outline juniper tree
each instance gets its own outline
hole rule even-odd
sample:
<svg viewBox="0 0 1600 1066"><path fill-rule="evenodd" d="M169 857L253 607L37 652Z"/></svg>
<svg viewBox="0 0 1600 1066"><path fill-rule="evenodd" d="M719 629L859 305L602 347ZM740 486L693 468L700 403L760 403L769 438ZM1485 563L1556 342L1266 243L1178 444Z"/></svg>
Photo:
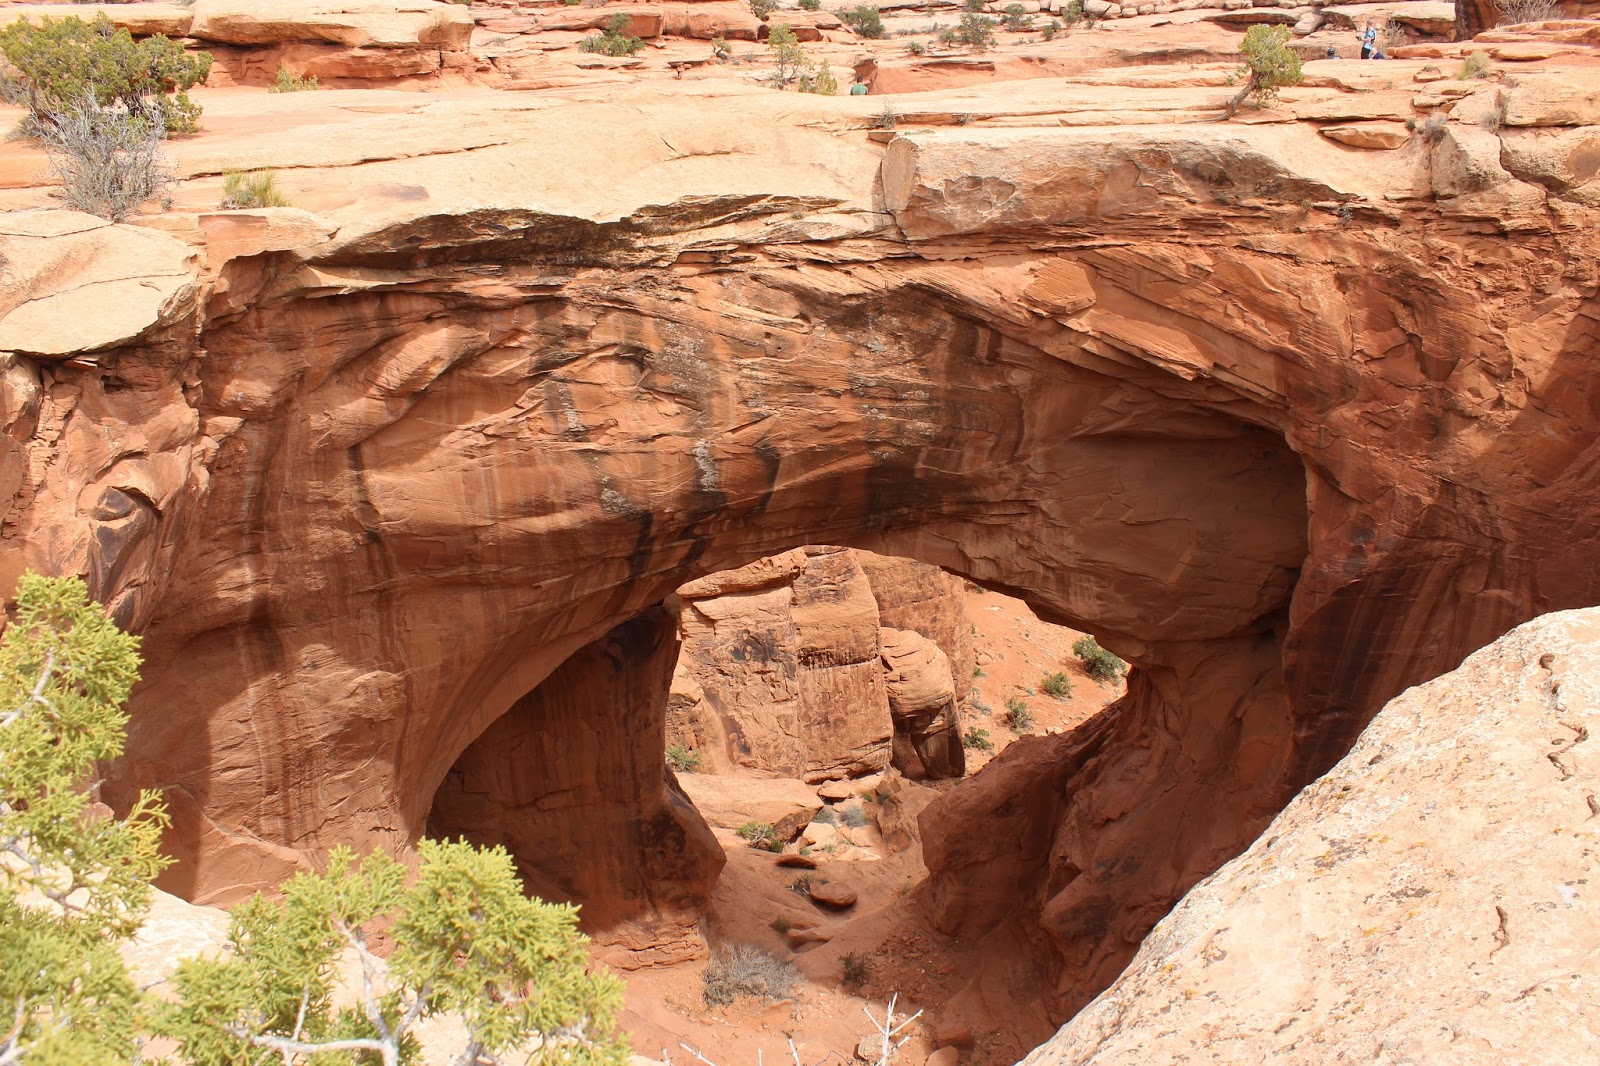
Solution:
<svg viewBox="0 0 1600 1066"><path fill-rule="evenodd" d="M155 793L142 793L127 816L118 819L100 811L84 790L98 762L115 758L122 752L126 720L121 708L138 677L138 638L120 632L99 606L90 602L83 581L27 573L18 581L16 615L0 641L0 1063L106 1063L136 1059L142 999L116 949L138 929L150 898L149 882L168 861L157 852L166 817Z"/></svg>
<svg viewBox="0 0 1600 1066"><path fill-rule="evenodd" d="M432 1013L453 1012L463 1020L467 1035L455 1063L492 1062L513 1048L531 1052L531 1062L572 1066L619 1066L627 1047L614 1030L621 983L608 973L588 973L584 937L576 930L576 908L526 897L504 849L477 849L465 843L421 842L419 871L408 887L403 867L380 853L359 859L348 849L334 849L323 874L299 873L284 885L279 902L259 895L234 910L230 936L232 955L183 961L173 976L179 1002L166 1010L160 1027L194 1066L345 1061L393 1066L416 1058L415 1024ZM353 1004L335 1007L335 966L347 951L360 963L361 987ZM386 923L395 948L385 963L374 955L369 940L377 924Z"/></svg>

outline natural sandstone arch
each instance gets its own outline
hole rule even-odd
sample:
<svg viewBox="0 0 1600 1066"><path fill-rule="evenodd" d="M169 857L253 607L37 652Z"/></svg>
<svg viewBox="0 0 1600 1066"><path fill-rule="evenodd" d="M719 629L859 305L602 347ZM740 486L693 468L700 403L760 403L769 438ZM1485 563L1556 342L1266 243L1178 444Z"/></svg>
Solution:
<svg viewBox="0 0 1600 1066"><path fill-rule="evenodd" d="M170 885L205 901L235 900L343 842L405 851L442 777L473 739L566 660L691 577L808 541L860 545L924 560L1023 595L1043 614L1093 630L1140 668L1128 701L1104 726L1009 759L961 801L985 835L940 847L927 897L942 925L1006 922L1053 930L1061 1012L1094 991L1170 901L1344 748L1384 697L1444 669L1519 619L1600 596L1590 372L1597 308L1587 209L1567 204L1562 225L1524 211L1507 237L1505 201L1399 201L1347 230L1327 204L1349 199L1311 175L1329 149L1315 133L1243 128L1193 131L976 130L897 134L881 172L839 201L691 174L693 196L579 217L456 200L395 203L385 222L268 244L260 254L218 252L198 286L175 251L157 327L81 361L15 358L5 370L6 574L26 565L91 574L120 617L146 634L146 678L110 798L139 783L165 788L176 817ZM840 147L835 189L860 176Z"/></svg>

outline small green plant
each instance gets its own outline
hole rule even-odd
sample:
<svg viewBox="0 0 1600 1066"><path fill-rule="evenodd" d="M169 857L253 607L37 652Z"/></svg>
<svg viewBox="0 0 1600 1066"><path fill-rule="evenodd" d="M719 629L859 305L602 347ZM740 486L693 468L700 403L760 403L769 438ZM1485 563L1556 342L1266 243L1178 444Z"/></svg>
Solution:
<svg viewBox="0 0 1600 1066"><path fill-rule="evenodd" d="M984 51L995 45L996 20L983 15L967 12L962 15L961 20L953 35L953 42L974 51Z"/></svg>
<svg viewBox="0 0 1600 1066"><path fill-rule="evenodd" d="M277 187L275 173L270 170L254 170L250 171L230 171L224 175L222 209L230 210L289 206L289 201Z"/></svg>
<svg viewBox="0 0 1600 1066"><path fill-rule="evenodd" d="M298 77L291 73L286 65L281 64L277 70L274 82L268 88L269 93L286 93L317 90L319 86L318 79L310 75Z"/></svg>
<svg viewBox="0 0 1600 1066"><path fill-rule="evenodd" d="M633 55L645 45L642 39L627 33L632 21L628 14L619 12L610 17L599 35L585 38L579 45L580 51L621 58Z"/></svg>
<svg viewBox="0 0 1600 1066"><path fill-rule="evenodd" d="M765 21L778 7L778 0L747 0L749 7L759 20Z"/></svg>
<svg viewBox="0 0 1600 1066"><path fill-rule="evenodd" d="M1033 29L1034 16L1028 13L1021 3L1011 3L1002 8L1002 23L1005 29L1010 32L1023 32Z"/></svg>
<svg viewBox="0 0 1600 1066"><path fill-rule="evenodd" d="M829 66L828 60L824 59L817 71L803 70L797 78L797 88L799 92L829 96L837 95L838 83Z"/></svg>
<svg viewBox="0 0 1600 1066"><path fill-rule="evenodd" d="M799 979L798 971L790 964L753 945L742 944L721 948L714 952L703 974L703 999L708 1007L727 1006L741 995L774 1000L788 998Z"/></svg>
<svg viewBox="0 0 1600 1066"><path fill-rule="evenodd" d="M813 875L805 874L797 877L792 880L789 887L793 891L801 895L809 895L810 890L814 880Z"/></svg>
<svg viewBox="0 0 1600 1066"><path fill-rule="evenodd" d="M841 958L841 982L844 987L853 991L858 989L865 984L869 976L869 970L867 958L854 952L844 954Z"/></svg>
<svg viewBox="0 0 1600 1066"><path fill-rule="evenodd" d="M751 820L738 827L735 833L753 847L770 850L773 843L778 843L775 828L769 823L764 823Z"/></svg>
<svg viewBox="0 0 1600 1066"><path fill-rule="evenodd" d="M768 35L768 45L774 57L775 67L771 80L774 86L781 89L798 80L801 75L809 72L810 63L793 30L787 23L778 23L771 28Z"/></svg>
<svg viewBox="0 0 1600 1066"><path fill-rule="evenodd" d="M987 754L994 754L995 747L986 729L974 726L969 728L962 739L963 746L968 749L977 750Z"/></svg>
<svg viewBox="0 0 1600 1066"><path fill-rule="evenodd" d="M1007 717L1007 722L1014 731L1020 734L1029 732L1033 729L1035 722L1034 716L1031 710L1023 699L1013 696L1006 699Z"/></svg>
<svg viewBox="0 0 1600 1066"><path fill-rule="evenodd" d="M1041 36L1044 41L1053 41L1063 26L1059 20L1053 19L1041 28Z"/></svg>
<svg viewBox="0 0 1600 1066"><path fill-rule="evenodd" d="M770 924L770 928L776 933L781 936L786 935L792 928L792 923L786 916L779 916L774 918Z"/></svg>
<svg viewBox="0 0 1600 1066"><path fill-rule="evenodd" d="M1051 697L1061 700L1069 698L1072 694L1072 688L1070 680L1063 672L1054 672L1044 677L1040 684L1040 690Z"/></svg>
<svg viewBox="0 0 1600 1066"><path fill-rule="evenodd" d="M964 0L963 5L963 11L971 13L981 13L985 10L986 4L986 0Z"/></svg>
<svg viewBox="0 0 1600 1066"><path fill-rule="evenodd" d="M1099 646L1094 637L1086 636L1074 642L1072 646L1073 653L1079 660L1088 675L1100 683L1113 682L1120 678L1125 671L1127 664L1113 653Z"/></svg>
<svg viewBox="0 0 1600 1066"><path fill-rule="evenodd" d="M719 62L724 62L732 58L732 51L731 47L725 38L718 36L711 39L711 46L713 53L713 58Z"/></svg>
<svg viewBox="0 0 1600 1066"><path fill-rule="evenodd" d="M666 764L676 773L694 773L699 771L702 761L702 757L699 751L677 744L666 747Z"/></svg>
<svg viewBox="0 0 1600 1066"><path fill-rule="evenodd" d="M1245 96L1251 97L1258 107L1268 107L1277 100L1281 88L1298 85L1303 78L1302 61L1299 55L1287 45L1292 34L1287 26L1261 24L1250 27L1240 48L1246 62L1240 72L1249 76L1245 85L1229 104L1227 110L1231 117Z"/></svg>
<svg viewBox="0 0 1600 1066"><path fill-rule="evenodd" d="M924 45L921 42L913 41L908 43L905 48L906 53L910 55L919 56L924 55L926 50Z"/></svg>
<svg viewBox="0 0 1600 1066"><path fill-rule="evenodd" d="M870 39L882 39L888 35L882 21L880 9L873 5L863 4L853 8L843 9L836 12L840 20L860 37Z"/></svg>
<svg viewBox="0 0 1600 1066"><path fill-rule="evenodd" d="M1065 6L1058 6L1057 12L1069 33L1079 22L1085 20L1085 12L1080 0L1070 0Z"/></svg>
<svg viewBox="0 0 1600 1066"><path fill-rule="evenodd" d="M844 825L850 828L862 828L870 824L870 819L861 806L855 805L843 810L841 817Z"/></svg>
<svg viewBox="0 0 1600 1066"><path fill-rule="evenodd" d="M0 30L0 53L8 68L0 79L0 99L29 108L29 122L35 131L55 124L55 116L80 108L83 100L91 97L102 109L118 102L130 116L159 124L169 133L195 132L202 109L188 98L187 90L206 80L213 59L208 52L188 53L177 43L158 33L136 42L127 29L117 29L102 12L92 23L71 15L62 19L42 18L38 27L20 19Z"/></svg>
<svg viewBox="0 0 1600 1066"><path fill-rule="evenodd" d="M453 1012L465 1023L464 1045L456 1062L490 1061L531 1040L558 1044L569 1061L616 1064L626 1056L626 1045L615 1026L623 985L605 970L592 971L574 906L527 897L506 850L424 840L418 846L419 866L413 879L398 862L378 852L359 860L348 848L333 849L323 874L300 873L283 885L281 900L258 895L232 911L229 952L182 961L171 979L178 1001L161 1012L157 1031L176 1041L182 1060L198 1064L319 1061L340 1054L359 1053L355 1061L396 1063L418 1052L414 1023L435 1013ZM362 973L357 1002L336 1008L331 993L340 958L352 951ZM369 942L380 928L395 945L386 962L376 958Z"/></svg>
<svg viewBox="0 0 1600 1066"><path fill-rule="evenodd" d="M821 0L798 0L798 7L802 10L813 12L821 10Z"/></svg>
<svg viewBox="0 0 1600 1066"><path fill-rule="evenodd" d="M9 860L0 864L0 994L5 1020L0 1026L0 1062L101 1063L137 1061L142 997L117 950L141 926L150 898L149 881L169 862L157 850L167 817L156 793L142 793L125 819L93 814L83 785L96 777L96 766L122 755L127 718L120 709L138 678L139 638L119 632L78 578L54 578L28 572L16 582L16 615L0 640L0 836Z"/></svg>
<svg viewBox="0 0 1600 1066"><path fill-rule="evenodd" d="M981 666L977 665L974 665L972 675L974 679L984 678L985 674Z"/></svg>
<svg viewBox="0 0 1600 1066"><path fill-rule="evenodd" d="M1477 50L1466 53L1456 75L1456 80L1467 80L1487 78L1491 73L1491 63L1486 53Z"/></svg>

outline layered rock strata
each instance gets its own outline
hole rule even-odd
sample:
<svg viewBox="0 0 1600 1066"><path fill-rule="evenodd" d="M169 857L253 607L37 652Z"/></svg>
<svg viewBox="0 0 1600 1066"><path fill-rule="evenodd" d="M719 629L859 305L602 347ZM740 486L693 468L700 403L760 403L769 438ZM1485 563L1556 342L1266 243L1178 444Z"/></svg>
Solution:
<svg viewBox="0 0 1600 1066"><path fill-rule="evenodd" d="M1062 1017L1108 984L1173 900L1245 846L1296 791L1339 758L1381 703L1533 614L1600 600L1593 355L1600 332L1593 171L1573 144L1593 135L1592 73L1534 63L1513 83L1419 91L1420 62L1308 64L1323 84L1290 93L1274 124L1212 123L1230 90L1031 81L1025 107L999 92L922 98L927 114L970 116L959 128L872 129L881 102L649 87L552 100L449 99L407 111L405 151L352 148L395 115L317 109L317 137L284 133L270 150L301 160L302 212L173 214L103 236L151 243L151 297L70 352L21 332L1 378L0 578L28 567L80 574L146 642L126 756L106 782L113 800L142 785L163 788L174 815L168 886L200 901L234 901L343 843L402 851L422 832L436 792L465 750L572 656L698 578L808 543L843 544L921 560L1023 596L1041 616L1092 632L1136 667L1122 703L1077 733L1026 742L922 815L930 907L942 928L1016 936L1049 949L1036 992ZM48 215L5 237L0 329L39 291L72 292L94 272L39 232L100 233L93 219ZM1380 107L1442 123L1392 151L1354 149L1317 131ZM618 717L643 704L623 658L553 703ZM643 810L670 805L658 749L635 784ZM184 174L233 148L201 139L172 146ZM78 296L144 276L133 256ZM202 176L178 205L216 202ZM1142 124L1100 129L1114 112L1139 112Z"/></svg>

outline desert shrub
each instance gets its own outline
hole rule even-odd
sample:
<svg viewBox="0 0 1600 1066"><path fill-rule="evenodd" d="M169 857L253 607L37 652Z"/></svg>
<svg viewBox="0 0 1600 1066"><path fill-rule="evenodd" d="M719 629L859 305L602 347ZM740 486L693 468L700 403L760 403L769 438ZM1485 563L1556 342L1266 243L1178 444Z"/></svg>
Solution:
<svg viewBox="0 0 1600 1066"><path fill-rule="evenodd" d="M281 1060L286 1063L331 1060L333 1052L366 1052L358 1061L396 1062L417 1052L414 1023L434 1013L456 1012L466 1028L459 1062L481 1062L532 1040L559 1047L568 1061L619 1066L628 1052L614 1025L623 986L607 971L592 972L574 906L526 897L506 850L424 840L418 846L419 865L414 880L398 862L378 852L361 859L347 848L332 850L325 873L300 873L281 886L281 900L258 895L231 913L229 953L181 961L172 977L177 1002L162 1011L157 1030L176 1041L183 1059L198 1066ZM358 1002L336 1009L330 993L342 954L353 949L363 976ZM394 944L386 964L374 956L368 939L381 927Z"/></svg>
<svg viewBox="0 0 1600 1066"><path fill-rule="evenodd" d="M798 7L802 10L813 12L821 11L821 0L798 0Z"/></svg>
<svg viewBox="0 0 1600 1066"><path fill-rule="evenodd" d="M1269 106L1276 101L1281 88L1299 84L1303 77L1301 57L1287 45L1292 33L1287 26L1260 24L1249 28L1240 47L1246 61L1240 73L1248 73L1249 78L1230 108L1230 114L1245 95L1251 97L1259 107Z"/></svg>
<svg viewBox="0 0 1600 1066"><path fill-rule="evenodd" d="M957 44L975 51L983 51L995 45L995 34L996 20L983 15L968 12L963 14L960 22L953 33L953 43Z"/></svg>
<svg viewBox="0 0 1600 1066"><path fill-rule="evenodd" d="M962 739L963 746L968 749L974 749L989 754L994 754L995 747L986 729L974 726L969 728Z"/></svg>
<svg viewBox="0 0 1600 1066"><path fill-rule="evenodd" d="M842 810L841 818L844 825L851 828L861 828L870 824L870 819L861 806L857 805Z"/></svg>
<svg viewBox="0 0 1600 1066"><path fill-rule="evenodd" d="M774 918L770 924L770 928L776 933L781 936L786 935L792 928L792 922L786 917L781 915Z"/></svg>
<svg viewBox="0 0 1600 1066"><path fill-rule="evenodd" d="M114 221L123 221L149 200L164 198L176 180L163 152L164 129L152 119L132 115L119 104L103 106L87 93L78 106L57 114L39 130L53 171L62 186L64 199L69 206Z"/></svg>
<svg viewBox="0 0 1600 1066"><path fill-rule="evenodd" d="M91 24L73 16L57 19L44 18L37 28L21 19L0 30L0 53L6 64L0 76L0 98L29 108L31 124L37 131L55 124L57 117L79 109L81 100L91 97L103 108L118 102L130 116L155 122L168 132L192 132L197 128L201 107L188 99L187 90L206 79L212 60L209 53L186 54L180 45L160 34L136 42L126 29L117 29L102 12Z"/></svg>
<svg viewBox="0 0 1600 1066"><path fill-rule="evenodd" d="M701 766L702 757L699 751L677 744L667 746L665 755L667 766L676 773L697 773Z"/></svg>
<svg viewBox="0 0 1600 1066"><path fill-rule="evenodd" d="M1044 41L1053 41L1063 26L1059 20L1053 19L1041 28L1041 36Z"/></svg>
<svg viewBox="0 0 1600 1066"><path fill-rule="evenodd" d="M711 45L713 53L713 58L720 62L728 60L732 57L732 52L731 47L725 38L719 36L711 39Z"/></svg>
<svg viewBox="0 0 1600 1066"><path fill-rule="evenodd" d="M964 0L963 5L963 10L967 12L976 13L982 13L986 7L986 0Z"/></svg>
<svg viewBox="0 0 1600 1066"><path fill-rule="evenodd" d="M1526 23L1546 21L1557 17L1559 4L1558 0L1495 0L1499 16L1497 24L1501 25Z"/></svg>
<svg viewBox="0 0 1600 1066"><path fill-rule="evenodd" d="M887 33L882 21L880 10L877 6L863 4L853 8L843 9L836 12L840 20L862 38L879 39L886 37Z"/></svg>
<svg viewBox="0 0 1600 1066"><path fill-rule="evenodd" d="M863 956L854 952L844 954L841 958L841 983L848 989L857 989L864 985L869 975L868 960Z"/></svg>
<svg viewBox="0 0 1600 1066"><path fill-rule="evenodd" d="M812 819L812 823L825 824L829 825L838 823L838 815L833 808L823 807Z"/></svg>
<svg viewBox="0 0 1600 1066"><path fill-rule="evenodd" d="M703 999L708 1007L731 1005L739 994L775 1000L788 997L799 979L798 971L790 964L753 945L743 944L725 947L715 951L703 974Z"/></svg>
<svg viewBox="0 0 1600 1066"><path fill-rule="evenodd" d="M808 895L812 886L814 880L813 875L807 874L803 874L793 879L790 884L790 889L800 895Z"/></svg>
<svg viewBox="0 0 1600 1066"><path fill-rule="evenodd" d="M1011 3L1002 8L1002 22L1005 29L1011 32L1022 32L1033 29L1034 17L1026 11L1021 3Z"/></svg>
<svg viewBox="0 0 1600 1066"><path fill-rule="evenodd" d="M0 1062L92 1063L136 1061L142 998L116 949L139 928L149 901L149 881L169 862L157 851L166 816L155 793L142 793L125 819L92 815L83 783L94 779L96 763L121 755L127 718L120 709L138 678L138 638L119 632L78 579L46 577L29 572L16 582L16 616L0 641L0 838L11 861L0 863L0 1003L4 1004L0 1035Z"/></svg>
<svg viewBox="0 0 1600 1066"><path fill-rule="evenodd" d="M1085 12L1081 0L1070 0L1067 4L1059 6L1056 13L1069 31L1079 22L1085 20Z"/></svg>
<svg viewBox="0 0 1600 1066"><path fill-rule="evenodd" d="M267 88L270 93L286 93L306 91L313 91L319 89L318 79L314 76L296 76L290 72L286 65L280 64L273 83Z"/></svg>
<svg viewBox="0 0 1600 1066"><path fill-rule="evenodd" d="M586 37L579 45L581 51L613 57L626 57L632 55L644 46L643 39L626 33L632 21L629 15L620 12L611 16L598 36Z"/></svg>
<svg viewBox="0 0 1600 1066"><path fill-rule="evenodd" d="M1013 696L1006 699L1008 725L1016 732L1021 733L1031 731L1035 724L1034 714L1023 699Z"/></svg>
<svg viewBox="0 0 1600 1066"><path fill-rule="evenodd" d="M250 171L230 171L224 175L222 209L229 210L289 206L289 201L277 186L275 173L270 170L254 170Z"/></svg>
<svg viewBox="0 0 1600 1066"><path fill-rule="evenodd" d="M775 69L771 79L775 87L784 88L809 71L810 63L793 30L787 23L779 23L770 29L767 42L775 60Z"/></svg>
<svg viewBox="0 0 1600 1066"><path fill-rule="evenodd" d="M1074 642L1072 646L1073 654L1077 657L1089 676L1099 682L1114 682L1125 672L1127 664L1113 653L1099 646L1094 637L1087 635Z"/></svg>
<svg viewBox="0 0 1600 1066"><path fill-rule="evenodd" d="M837 95L838 83L829 66L828 61L824 59L817 71L803 70L797 78L797 88L800 92L830 96Z"/></svg>
<svg viewBox="0 0 1600 1066"><path fill-rule="evenodd" d="M921 42L913 41L908 43L905 48L906 53L910 55L919 56L924 55L926 50L924 45Z"/></svg>
<svg viewBox="0 0 1600 1066"><path fill-rule="evenodd" d="M1466 54L1455 76L1459 80L1465 80L1485 78L1489 76L1491 64L1487 55L1481 51L1473 51Z"/></svg>
<svg viewBox="0 0 1600 1066"><path fill-rule="evenodd" d="M751 820L738 827L736 834L749 843L752 847L770 849L773 844L782 844L777 839L775 828L769 823L764 823Z"/></svg>
<svg viewBox="0 0 1600 1066"><path fill-rule="evenodd" d="M765 21L778 7L778 0L747 0L752 11L760 20Z"/></svg>
<svg viewBox="0 0 1600 1066"><path fill-rule="evenodd" d="M1070 697L1072 693L1072 688L1070 680L1065 673L1056 672L1045 676L1041 681L1040 688L1044 693L1057 699L1065 699Z"/></svg>

